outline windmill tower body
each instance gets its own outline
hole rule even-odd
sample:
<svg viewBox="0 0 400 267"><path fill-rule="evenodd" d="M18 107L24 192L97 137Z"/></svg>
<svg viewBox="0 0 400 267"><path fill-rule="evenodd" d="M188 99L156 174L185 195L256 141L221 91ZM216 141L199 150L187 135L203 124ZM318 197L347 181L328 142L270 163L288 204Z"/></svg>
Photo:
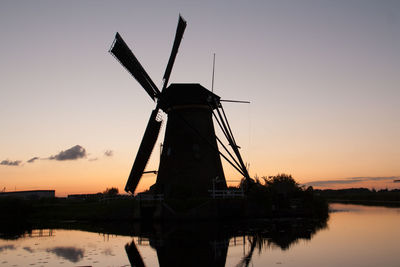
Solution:
<svg viewBox="0 0 400 267"><path fill-rule="evenodd" d="M198 84L172 84L162 92L164 101L160 106L168 115L166 129L158 174L155 187L156 192L164 194L166 198L180 198L208 196L210 189L226 189L226 183L218 150L212 118L212 111L215 107L219 97L200 85Z"/></svg>

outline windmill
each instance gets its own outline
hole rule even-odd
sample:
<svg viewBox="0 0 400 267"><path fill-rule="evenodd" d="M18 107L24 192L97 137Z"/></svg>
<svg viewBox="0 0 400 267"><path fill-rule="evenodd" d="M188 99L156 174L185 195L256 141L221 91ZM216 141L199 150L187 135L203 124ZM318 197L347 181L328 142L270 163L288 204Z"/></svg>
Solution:
<svg viewBox="0 0 400 267"><path fill-rule="evenodd" d="M163 78L162 90L159 90L122 38L117 32L110 52L142 86L153 101L157 103L155 109L152 111L128 179L125 190L133 194L142 176L158 137L162 123L161 110L168 115L164 140L156 182L151 188L152 193L162 193L167 198L206 197L210 188L225 190L227 186L221 162L220 155L225 159L248 180L251 179L240 155L239 150L221 104L221 98L199 84L168 84L173 65L186 27L186 22L180 15L171 54ZM213 115L229 143L231 152L216 135L213 123ZM217 141L229 155L227 157L219 151Z"/></svg>

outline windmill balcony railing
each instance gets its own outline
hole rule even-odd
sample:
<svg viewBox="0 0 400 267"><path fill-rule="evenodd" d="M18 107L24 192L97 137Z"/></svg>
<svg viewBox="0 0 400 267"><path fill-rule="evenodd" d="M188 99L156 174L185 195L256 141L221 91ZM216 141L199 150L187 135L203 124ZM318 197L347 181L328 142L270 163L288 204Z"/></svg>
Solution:
<svg viewBox="0 0 400 267"><path fill-rule="evenodd" d="M139 201L163 201L164 199L164 194L140 194L135 197L135 199L137 199Z"/></svg>
<svg viewBox="0 0 400 267"><path fill-rule="evenodd" d="M208 190L213 199L220 199L239 198L244 198L245 195L244 194L243 190L234 190L230 189L226 190L218 190L214 189L216 190Z"/></svg>

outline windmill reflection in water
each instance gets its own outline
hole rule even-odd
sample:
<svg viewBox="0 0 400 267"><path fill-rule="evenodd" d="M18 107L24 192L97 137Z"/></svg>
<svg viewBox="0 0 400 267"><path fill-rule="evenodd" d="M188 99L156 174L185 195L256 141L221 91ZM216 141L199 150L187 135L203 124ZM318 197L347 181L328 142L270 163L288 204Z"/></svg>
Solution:
<svg viewBox="0 0 400 267"><path fill-rule="evenodd" d="M300 240L309 240L320 230L326 228L327 224L327 218L319 220L295 219L263 220L261 221L247 222L242 224L234 223L213 223L209 222L205 223L194 223L162 225L152 228L152 226L146 225L140 230L141 234L131 242L125 245L125 249L132 266L142 267L146 265L139 251L141 246L149 245L156 250L158 259L159 266L225 266L229 247L241 246L243 254L236 266L249 266L255 251L261 252L265 248L278 248L284 250L288 249Z"/></svg>

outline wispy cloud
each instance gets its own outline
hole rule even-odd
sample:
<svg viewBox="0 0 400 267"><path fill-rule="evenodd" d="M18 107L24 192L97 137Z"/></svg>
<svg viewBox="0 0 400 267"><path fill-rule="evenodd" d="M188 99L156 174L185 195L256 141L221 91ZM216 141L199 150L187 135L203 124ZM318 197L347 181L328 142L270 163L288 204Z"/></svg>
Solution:
<svg viewBox="0 0 400 267"><path fill-rule="evenodd" d="M400 177L396 176L391 176L393 177L353 177L341 179L321 180L309 182L304 184L304 185L309 186L319 186L323 187L335 185L344 185L358 183L362 182L377 181L386 181L390 180L399 179Z"/></svg>
<svg viewBox="0 0 400 267"><path fill-rule="evenodd" d="M0 165L11 166L18 166L20 165L22 161L18 160L14 161L6 160L4 160L0 162Z"/></svg>
<svg viewBox="0 0 400 267"><path fill-rule="evenodd" d="M27 161L28 163L32 163L40 158L38 157L34 157L32 158Z"/></svg>
<svg viewBox="0 0 400 267"><path fill-rule="evenodd" d="M111 157L115 154L114 153L112 150L106 150L104 153L105 156L107 157Z"/></svg>
<svg viewBox="0 0 400 267"><path fill-rule="evenodd" d="M79 145L75 145L75 146L68 149L64 151L62 151L55 155L49 157L48 159L53 160L63 161L66 160L75 160L86 157L87 155L85 148Z"/></svg>
<svg viewBox="0 0 400 267"><path fill-rule="evenodd" d="M68 149L61 151L57 154L46 158L41 158L37 156L33 157L26 161L28 163L33 163L37 161L37 160L44 159L61 161L70 160L75 160L88 157L91 154L88 154L85 148L79 145L76 145ZM1 160L0 165L11 166L20 166L22 162L21 160L17 160L13 161L7 159L2 161ZM114 151L112 150L107 150L104 152L104 156L108 157L112 157L114 155ZM97 157L93 157L88 159L88 161L96 161L100 159Z"/></svg>

